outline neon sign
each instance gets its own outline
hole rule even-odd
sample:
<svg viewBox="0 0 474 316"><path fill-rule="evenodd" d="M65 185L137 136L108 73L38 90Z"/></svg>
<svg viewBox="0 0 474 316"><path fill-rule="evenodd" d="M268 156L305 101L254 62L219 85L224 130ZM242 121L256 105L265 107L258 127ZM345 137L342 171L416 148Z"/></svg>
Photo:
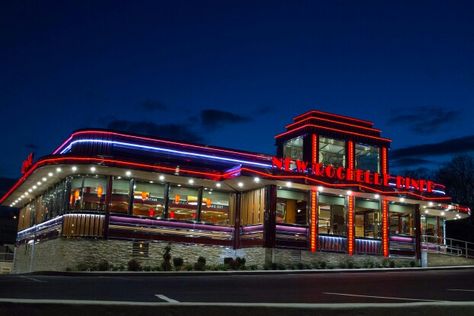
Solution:
<svg viewBox="0 0 474 316"><path fill-rule="evenodd" d="M363 184L390 187L390 180L395 179L395 187L398 189L409 189L421 192L432 193L435 185L433 181L421 179L413 179L408 177L396 176L392 176L387 173L382 173L382 174L368 170L346 168L344 167L336 167L332 165L325 165L321 163L310 163L298 160L292 160L289 158L284 158L272 157L272 167L278 169L289 172L293 172L309 174L318 177L322 177L342 181L354 181Z"/></svg>
<svg viewBox="0 0 474 316"><path fill-rule="evenodd" d="M27 159L22 162L21 171L22 175L26 173L31 167L33 164L33 153L30 153L27 157Z"/></svg>

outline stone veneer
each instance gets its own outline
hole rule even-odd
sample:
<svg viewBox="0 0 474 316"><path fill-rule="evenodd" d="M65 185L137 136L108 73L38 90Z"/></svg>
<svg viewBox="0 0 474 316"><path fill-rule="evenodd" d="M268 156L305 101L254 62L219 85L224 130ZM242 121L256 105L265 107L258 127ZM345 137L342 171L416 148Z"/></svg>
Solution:
<svg viewBox="0 0 474 316"><path fill-rule="evenodd" d="M22 273L32 271L64 271L68 269L75 270L80 263L89 266L95 265L102 260L106 260L115 266L122 266L126 268L129 260L136 259L144 266L160 266L167 242L149 242L149 248L148 257L132 256L132 241L70 238L63 237L40 242L34 245L34 251L32 245L21 245L16 248L14 266L14 273ZM300 250L255 247L253 248L233 249L221 246L213 246L193 244L171 243L171 256L184 258L184 264L194 264L200 256L206 257L207 265L214 265L223 264L224 258L229 257L238 257L245 258L247 266L256 265L261 269L267 263L273 263L291 265L299 262L309 264L325 261L329 266L336 267L342 262L350 259L357 264L369 260L380 263L385 259L381 256L356 255L352 256L339 253L319 252L311 253L310 251ZM34 261L31 260L31 252L34 252ZM29 268L33 261L33 268Z"/></svg>
<svg viewBox="0 0 474 316"><path fill-rule="evenodd" d="M20 273L34 271L64 271L69 268L75 270L78 264L84 264L91 266L102 260L106 260L116 266L122 265L126 268L129 260L136 259L144 266L157 266L161 264L164 248L169 244L165 242L150 242L148 257L132 256L132 241L115 240L58 238L37 243L33 246L24 244L17 247L15 252L14 273ZM265 248L249 248L236 250L221 246L212 246L192 244L171 243L171 256L184 258L184 264L194 264L200 256L206 257L207 265L222 265L225 257L245 257L248 265L253 264L263 266L265 259ZM30 269L32 251L34 253L33 268Z"/></svg>

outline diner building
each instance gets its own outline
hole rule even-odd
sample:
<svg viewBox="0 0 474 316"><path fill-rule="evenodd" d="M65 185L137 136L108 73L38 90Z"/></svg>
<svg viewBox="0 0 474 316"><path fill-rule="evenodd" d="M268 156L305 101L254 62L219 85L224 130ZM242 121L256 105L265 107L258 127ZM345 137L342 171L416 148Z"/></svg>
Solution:
<svg viewBox="0 0 474 316"><path fill-rule="evenodd" d="M199 256L204 256L209 264L221 264L226 257L244 257L249 264L313 262L319 260L341 260L349 257L359 260L369 257L379 260L386 258L407 258L420 260L423 236L430 236L431 242L443 245L445 236L445 221L469 217L470 209L452 203L443 185L426 179L413 179L392 174L389 169L390 139L384 137L372 122L316 110L312 110L295 117L282 133L275 136L276 154L271 155L98 129L79 130L73 133L49 155L34 161L31 156L23 163L22 176L0 200L1 205L20 208L14 267L16 272L75 269L79 264L92 264L104 259L115 265L125 265L132 257L147 265L160 265L165 245L171 244L171 256L184 258L185 263L194 263Z"/></svg>

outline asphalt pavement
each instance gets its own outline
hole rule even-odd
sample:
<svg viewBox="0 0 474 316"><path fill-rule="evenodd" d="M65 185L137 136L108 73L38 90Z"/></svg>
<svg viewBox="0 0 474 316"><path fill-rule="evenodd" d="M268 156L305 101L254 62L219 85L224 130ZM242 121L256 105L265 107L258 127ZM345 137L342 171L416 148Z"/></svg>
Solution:
<svg viewBox="0 0 474 316"><path fill-rule="evenodd" d="M135 275L80 275L76 276L60 275L0 275L0 299L37 299L150 302L169 302L264 303L403 303L426 302L474 302L474 269L454 269L452 270L433 270L374 272L305 273L295 274L288 273L274 274L230 275L222 274L188 275L184 276L148 275L139 273Z"/></svg>

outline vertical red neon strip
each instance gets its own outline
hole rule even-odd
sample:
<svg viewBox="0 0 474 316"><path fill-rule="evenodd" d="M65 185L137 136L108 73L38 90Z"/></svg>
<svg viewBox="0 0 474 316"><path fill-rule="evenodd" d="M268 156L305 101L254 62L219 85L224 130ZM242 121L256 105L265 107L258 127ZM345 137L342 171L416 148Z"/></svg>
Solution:
<svg viewBox="0 0 474 316"><path fill-rule="evenodd" d="M348 170L351 174L350 178L353 179L353 170L355 169L354 156L354 144L352 140L349 140L347 144L347 148L348 154L347 152L348 162L348 167L347 165Z"/></svg>
<svg viewBox="0 0 474 316"><path fill-rule="evenodd" d="M382 201L382 244L383 256L385 257L389 257L389 208L388 201L384 199Z"/></svg>
<svg viewBox="0 0 474 316"><path fill-rule="evenodd" d="M313 164L317 163L318 159L318 147L317 149L318 144L317 140L317 136L316 134L312 134L312 162Z"/></svg>
<svg viewBox="0 0 474 316"><path fill-rule="evenodd" d="M348 195L348 224L347 222L348 228L347 238L348 250L348 254L352 256L354 253L354 240L355 242L354 235L354 196L350 195L349 197Z"/></svg>
<svg viewBox="0 0 474 316"><path fill-rule="evenodd" d="M315 252L317 248L317 217L318 213L317 204L317 192L315 187L311 187L311 211L310 242L310 246L311 252Z"/></svg>
<svg viewBox="0 0 474 316"><path fill-rule="evenodd" d="M381 150L381 173L383 174L387 174L388 172L388 164L387 149L386 147L382 147Z"/></svg>

